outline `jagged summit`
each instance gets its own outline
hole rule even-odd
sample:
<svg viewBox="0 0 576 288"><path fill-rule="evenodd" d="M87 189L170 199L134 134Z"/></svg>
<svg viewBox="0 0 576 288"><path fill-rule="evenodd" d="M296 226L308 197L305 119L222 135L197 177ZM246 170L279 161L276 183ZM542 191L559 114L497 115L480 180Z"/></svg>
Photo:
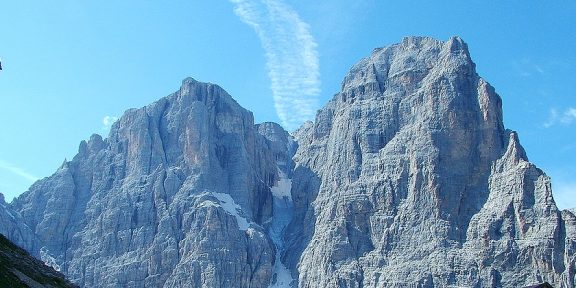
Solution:
<svg viewBox="0 0 576 288"><path fill-rule="evenodd" d="M350 69L342 84L342 92L349 92L344 94L353 93L352 97L360 91L353 91L357 86L365 86L368 90L361 94L368 97L374 91L382 92L386 83L379 83L392 77L403 75L408 71L417 75L421 75L428 72L443 73L447 72L445 69L449 68L446 61L460 65L462 69L469 70L462 72L474 74L475 65L471 60L467 46L459 37L454 37L446 42L427 37L405 37L401 43L395 44L387 47L375 49L370 56L361 60Z"/></svg>
<svg viewBox="0 0 576 288"><path fill-rule="evenodd" d="M285 255L291 268L298 271L300 287L398 287L417 286L518 287L549 278L559 286L574 287L574 279L570 271L575 264L562 255L574 255L574 227L570 218L563 217L554 204L548 176L529 162L516 134L503 128L501 99L487 82L477 75L466 44L457 37L444 42L424 37L408 37L398 44L376 50L353 66L343 82L342 90L318 113L314 124L297 133L298 150L296 154L292 195L295 200L294 220L289 227L288 242L292 255ZM558 230L569 227L559 238Z"/></svg>
<svg viewBox="0 0 576 288"><path fill-rule="evenodd" d="M51 176L39 181L12 203L0 206L1 227L42 260L60 267L61 271L83 287L277 287L283 285L302 287L519 287L546 281L557 287L575 287L576 218L572 212L558 210L554 203L549 178L528 160L516 133L503 127L501 99L492 87L477 74L466 44L458 36L442 42L428 37L407 37L400 43L378 49L352 67L342 83L342 90L319 111L314 122L308 122L291 135L275 123L254 124L253 116L218 86L186 78L178 91L147 106L128 110L112 127L107 140L96 135L80 144L79 153Z"/></svg>
<svg viewBox="0 0 576 288"><path fill-rule="evenodd" d="M145 107L129 110L113 124L107 139L95 134L87 141L82 141L77 155L53 175L38 182L11 204L38 237L38 244L25 247L36 256L59 265L64 273L83 287L102 286L129 286L139 282L151 286L217 286L232 283L260 287L269 282L274 256L273 244L266 237L264 223L272 214L272 198L270 190L278 176L277 164L265 138L255 130L252 113L241 107L219 86L186 78L178 91ZM127 273L126 258L135 261Z"/></svg>

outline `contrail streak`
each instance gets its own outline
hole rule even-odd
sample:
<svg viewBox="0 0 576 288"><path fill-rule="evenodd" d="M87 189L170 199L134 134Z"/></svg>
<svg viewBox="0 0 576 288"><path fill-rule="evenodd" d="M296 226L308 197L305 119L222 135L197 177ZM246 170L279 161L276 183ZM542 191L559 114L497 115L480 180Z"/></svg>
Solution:
<svg viewBox="0 0 576 288"><path fill-rule="evenodd" d="M33 182L34 182L40 179L39 178L27 172L21 168L14 165L5 161L0 159L0 169L3 169L8 171L16 175L26 179Z"/></svg>
<svg viewBox="0 0 576 288"><path fill-rule="evenodd" d="M302 21L297 13L287 5L278 0L230 0L234 5L234 12L241 20L253 28L257 34L265 51L268 74L271 81L271 88L278 117L287 130L293 130L305 121L314 118L318 104L318 96L320 92L320 79L318 54L316 49L317 45L309 30L309 25Z"/></svg>

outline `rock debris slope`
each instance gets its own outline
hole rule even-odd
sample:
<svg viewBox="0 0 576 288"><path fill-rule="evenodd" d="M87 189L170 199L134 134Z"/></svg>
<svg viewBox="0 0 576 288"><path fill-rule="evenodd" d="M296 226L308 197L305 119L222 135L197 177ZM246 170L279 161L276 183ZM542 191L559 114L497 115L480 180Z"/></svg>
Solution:
<svg viewBox="0 0 576 288"><path fill-rule="evenodd" d="M456 37L444 42L422 37L408 37L398 44L376 50L353 67L342 83L342 90L318 113L314 123L306 123L291 136L276 123L253 124L252 114L239 106L227 93L217 86L186 79L179 91L144 108L129 110L112 128L107 140L95 135L80 145L79 153L51 176L39 181L11 204L0 207L0 222L9 223L7 235L84 287L519 287L546 281L557 287L575 287L576 217L570 211L558 211L553 201L549 177L529 162L515 132L503 128L500 98L489 84L477 75L465 43Z"/></svg>
<svg viewBox="0 0 576 288"><path fill-rule="evenodd" d="M33 257L27 252L10 241L0 234L0 287L8 287L12 288L27 287L53 288L62 287L78 287L66 280L62 274L47 266L41 261Z"/></svg>

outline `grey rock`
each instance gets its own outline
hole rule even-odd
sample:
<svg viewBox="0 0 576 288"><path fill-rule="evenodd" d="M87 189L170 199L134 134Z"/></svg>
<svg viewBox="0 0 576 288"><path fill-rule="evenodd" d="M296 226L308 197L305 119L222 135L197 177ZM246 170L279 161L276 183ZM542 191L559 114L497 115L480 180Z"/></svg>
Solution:
<svg viewBox="0 0 576 288"><path fill-rule="evenodd" d="M374 50L372 55L354 65L342 83L342 90L309 122L290 135L276 123L254 124L252 114L241 107L219 86L186 79L179 91L143 108L128 110L112 127L107 140L97 135L81 143L75 159L65 162L53 175L39 181L10 204L0 202L0 228L30 251L84 287L520 287L547 281L555 287L575 287L576 263L576 217L573 212L558 210L552 197L550 179L528 159L516 133L503 127L501 99L487 82L477 75L466 44L456 36L445 42L423 37L410 37L395 45Z"/></svg>
<svg viewBox="0 0 576 288"><path fill-rule="evenodd" d="M277 172L276 163L268 141L255 130L252 114L239 106L226 92L216 85L200 83L190 78L184 81L179 91L144 108L128 110L112 127L107 140L95 135L80 144L79 151L72 161L66 163L53 175L37 183L12 203L12 209L17 210L39 238L40 247L28 247L35 254L42 253L54 259L64 273L82 287L261 287L270 283L275 250L262 225L272 215L272 199L270 187Z"/></svg>
<svg viewBox="0 0 576 288"><path fill-rule="evenodd" d="M466 44L456 37L444 42L422 37L409 37L398 44L376 50L353 67L343 81L342 90L317 115L314 124L307 124L295 133L299 146L295 159L292 194L295 209L287 240L293 255L287 259L301 287L483 287L488 286L519 287L547 280L557 287L574 287L574 217L558 211L553 200L548 177L528 161L515 133L504 129L502 122L501 99L487 82L477 75Z"/></svg>
<svg viewBox="0 0 576 288"><path fill-rule="evenodd" d="M13 210L5 201L4 195L0 192L0 233L6 237L12 242L16 245L20 247L24 247L29 250L33 250L36 243L36 238L34 232L28 227L26 223L19 213Z"/></svg>
<svg viewBox="0 0 576 288"><path fill-rule="evenodd" d="M288 250L285 242L287 226L292 221L294 208L291 192L292 184L292 172L294 164L292 158L297 148L297 145L293 137L286 132L282 127L275 123L269 122L257 125L258 130L260 134L270 141L270 148L274 153L278 169L277 177L275 177L274 185L271 189L273 200L273 213L271 218L268 222L267 228L268 234L275 246L276 250L276 257L274 261L274 270L270 288L281 287L296 287L297 283L287 265L287 256L291 255L292 251Z"/></svg>
<svg viewBox="0 0 576 288"><path fill-rule="evenodd" d="M290 178L294 167L294 163L292 158L298 146L298 145L293 136L283 129L279 124L271 122L264 122L266 123L257 124L256 128L259 134L263 136L267 141L268 149L271 150L278 166L278 168Z"/></svg>

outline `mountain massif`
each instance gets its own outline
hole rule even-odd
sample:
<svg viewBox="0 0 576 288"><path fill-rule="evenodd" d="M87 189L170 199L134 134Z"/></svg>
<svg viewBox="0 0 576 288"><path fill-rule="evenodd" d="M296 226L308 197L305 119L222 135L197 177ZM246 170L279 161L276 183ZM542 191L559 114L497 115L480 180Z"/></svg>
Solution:
<svg viewBox="0 0 576 288"><path fill-rule="evenodd" d="M221 87L187 78L178 91L143 108L128 110L112 127L107 139L95 135L80 144L77 156L66 162L52 175L39 181L10 204L0 203L0 232L83 287L520 287L546 281L557 287L576 287L576 216L571 212L558 210L553 200L550 179L529 161L516 133L503 127L501 99L484 79L477 75L466 44L456 36L444 42L424 37L408 37L398 44L374 50L372 54L354 65L343 81L341 91L318 112L315 121L306 123L291 135L276 123L254 124L252 113L239 106Z"/></svg>

